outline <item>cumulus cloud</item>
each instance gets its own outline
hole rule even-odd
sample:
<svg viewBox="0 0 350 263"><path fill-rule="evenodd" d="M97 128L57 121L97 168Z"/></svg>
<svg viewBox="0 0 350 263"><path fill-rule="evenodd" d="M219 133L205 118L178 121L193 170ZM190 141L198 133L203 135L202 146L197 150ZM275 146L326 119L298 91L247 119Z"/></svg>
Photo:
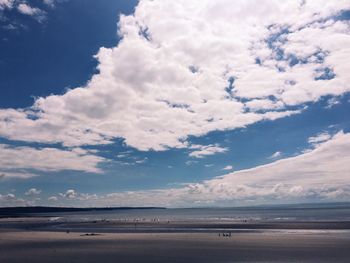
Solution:
<svg viewBox="0 0 350 263"><path fill-rule="evenodd" d="M334 201L350 200L350 133L339 132L329 140L317 145L317 147L310 151L297 156L283 159L268 164L234 172L198 183L188 184L180 188L162 189L113 193L104 195L98 195L79 194L82 205L89 197L89 205L139 205L150 206L154 205L167 206L196 206L212 204L221 205L242 205L264 203L281 203L293 201L298 202L319 200Z"/></svg>
<svg viewBox="0 0 350 263"><path fill-rule="evenodd" d="M0 196L0 206L23 206L29 204L28 201L25 200L21 198L16 197L16 195L12 193L11 193L3 195L1 193Z"/></svg>
<svg viewBox="0 0 350 263"><path fill-rule="evenodd" d="M48 201L50 201L54 202L58 201L58 197L54 196L50 196L48 199Z"/></svg>
<svg viewBox="0 0 350 263"><path fill-rule="evenodd" d="M191 144L190 149L196 149L188 154L190 155L188 156L196 158L201 158L205 157L209 155L213 155L217 153L223 153L229 150L227 149L229 148L222 147L217 144L212 144L208 145L192 145Z"/></svg>
<svg viewBox="0 0 350 263"><path fill-rule="evenodd" d="M0 174L4 174L4 178L12 177L28 178L37 175L33 170L45 172L54 172L64 170L72 170L96 173L102 172L98 165L103 162L108 161L103 158L90 153L90 152L81 148L76 148L65 150L66 149L48 148L36 148L25 146L18 147L5 144L0 144Z"/></svg>
<svg viewBox="0 0 350 263"><path fill-rule="evenodd" d="M21 29L27 28L25 24L23 24L18 16L15 17L11 14L17 13L34 18L41 23L46 19L47 13L44 9L51 8L51 9L55 7L55 3L62 2L66 0L42 0L43 4L44 4L43 9L33 6L26 1L14 0L0 0L0 13L2 20L4 23L3 28L8 30L12 30Z"/></svg>
<svg viewBox="0 0 350 263"><path fill-rule="evenodd" d="M45 11L44 11L40 9L35 7L31 7L31 6L25 3L21 3L17 6L17 10L22 14L35 17L39 22L45 19Z"/></svg>
<svg viewBox="0 0 350 263"><path fill-rule="evenodd" d="M27 196L35 196L40 194L41 192L41 190L34 188L32 188L28 190L25 194Z"/></svg>
<svg viewBox="0 0 350 263"><path fill-rule="evenodd" d="M326 95L337 96L350 91L349 60L350 49L349 22L338 18L342 11L350 9L350 2L341 0L329 1L259 1L255 0L233 1L222 0L216 1L204 0L198 1L140 0L133 16L120 16L119 27L120 43L115 48L101 48L97 55L99 73L93 76L86 86L73 89L62 95L54 95L38 99L30 109L4 109L0 111L0 135L9 139L50 143L62 143L66 146L93 145L111 143L114 138L123 138L126 144L141 150L162 150L187 147L187 136L202 136L212 131L233 129L246 126L263 120L273 120L302 112L305 103L314 102Z"/></svg>
<svg viewBox="0 0 350 263"><path fill-rule="evenodd" d="M74 189L70 189L68 190L64 193L61 193L59 194L60 196L68 199L72 199L76 198L78 194L77 193Z"/></svg>
<svg viewBox="0 0 350 263"><path fill-rule="evenodd" d="M51 199L51 201L57 201L59 200L64 203L64 202L68 200L70 204L77 202L84 202L82 203L89 201L98 200L99 198L97 194L90 194L77 192L77 191L73 189L69 189L64 193L60 193L57 195L61 198L60 200L57 196L53 196ZM92 202L90 205L91 206Z"/></svg>
<svg viewBox="0 0 350 263"><path fill-rule="evenodd" d="M29 4L21 3L23 4L19 4L17 8L20 13L28 15L35 15L40 12L40 9L36 8L34 8L28 5Z"/></svg>
<svg viewBox="0 0 350 263"><path fill-rule="evenodd" d="M0 0L0 10L9 9L11 9L13 7L14 1L15 0Z"/></svg>

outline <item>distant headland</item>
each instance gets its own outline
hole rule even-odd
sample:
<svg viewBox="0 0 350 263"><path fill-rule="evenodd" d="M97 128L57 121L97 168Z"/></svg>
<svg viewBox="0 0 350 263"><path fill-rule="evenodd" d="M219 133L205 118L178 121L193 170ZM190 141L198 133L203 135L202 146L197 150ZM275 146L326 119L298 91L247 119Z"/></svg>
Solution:
<svg viewBox="0 0 350 263"><path fill-rule="evenodd" d="M0 217L16 217L27 216L31 214L44 213L51 213L74 212L78 212L99 211L105 211L120 210L147 209L167 209L164 207L86 207L82 208L76 207L57 207L35 206L28 206L26 207L0 207Z"/></svg>

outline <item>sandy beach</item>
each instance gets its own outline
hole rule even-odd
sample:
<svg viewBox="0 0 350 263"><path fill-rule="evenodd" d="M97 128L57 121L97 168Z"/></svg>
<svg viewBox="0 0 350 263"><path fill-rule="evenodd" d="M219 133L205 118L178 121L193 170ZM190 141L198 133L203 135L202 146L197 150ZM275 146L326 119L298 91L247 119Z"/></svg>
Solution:
<svg viewBox="0 0 350 263"><path fill-rule="evenodd" d="M313 228L305 229L298 227L283 230L274 228L266 229L259 229L251 223L252 230L246 228L228 230L226 225L220 228L218 223L212 229L199 224L197 233L193 228L194 224L189 225L176 223L145 223L144 230L140 225L134 225L129 222L94 222L56 223L44 218L25 218L21 219L2 219L0 223L0 262L93 262L347 262L350 257L350 230L340 229L339 224L329 223L329 229L325 229L325 222L318 228L316 223ZM157 230L161 224L166 225L161 232Z"/></svg>
<svg viewBox="0 0 350 263"><path fill-rule="evenodd" d="M92 236L87 236L82 233L40 232L2 232L0 239L0 262L107 262L282 262L347 262L350 255L350 237L331 234L306 234L291 233L287 234L275 233L264 234L260 233L238 233L230 237L223 237L210 233L136 233L111 233Z"/></svg>

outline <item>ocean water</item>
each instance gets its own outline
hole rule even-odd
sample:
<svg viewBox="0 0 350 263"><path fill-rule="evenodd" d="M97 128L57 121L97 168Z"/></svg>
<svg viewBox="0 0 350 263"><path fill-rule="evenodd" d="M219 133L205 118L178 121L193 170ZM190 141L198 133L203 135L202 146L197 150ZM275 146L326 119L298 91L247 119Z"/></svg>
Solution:
<svg viewBox="0 0 350 263"><path fill-rule="evenodd" d="M248 221L350 221L350 204L335 205L309 205L279 206L227 208L190 208L156 209L122 209L103 211L68 212L62 213L48 214L53 220L78 221L105 220L120 220L131 221L135 220L142 221L184 221L188 222L209 221Z"/></svg>

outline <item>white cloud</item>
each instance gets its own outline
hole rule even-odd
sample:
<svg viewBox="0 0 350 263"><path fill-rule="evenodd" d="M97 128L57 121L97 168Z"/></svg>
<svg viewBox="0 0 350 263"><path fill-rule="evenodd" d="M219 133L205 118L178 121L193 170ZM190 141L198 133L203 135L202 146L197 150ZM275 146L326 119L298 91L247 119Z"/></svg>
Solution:
<svg viewBox="0 0 350 263"><path fill-rule="evenodd" d="M139 191L133 191L114 193L99 196L93 195L86 195L94 197L89 199L89 205L139 205L150 206L154 205L165 206L194 206L211 204L222 205L241 205L265 203L274 203L297 202L320 200L329 201L345 201L350 199L350 133L339 132L329 140L318 145L315 149L297 156L279 160L268 164L249 169L234 172L198 183L189 184L180 188L163 189ZM86 200L80 197L81 202Z"/></svg>
<svg viewBox="0 0 350 263"><path fill-rule="evenodd" d="M15 194L11 193L3 195L1 193L0 196L0 206L6 207L7 206L23 206L29 204L29 202L21 198L17 198Z"/></svg>
<svg viewBox="0 0 350 263"><path fill-rule="evenodd" d="M43 4L44 4L43 9L37 8L39 7L34 7L29 4L28 1L12 0L0 0L0 20L1 18L3 22L8 24L3 25L2 28L9 30L25 29L28 27L23 23L22 23L20 18L17 16L14 17L11 13L17 12L26 16L29 16L35 19L39 22L43 22L46 18L47 13L44 9L50 9L54 8L56 3L63 2L67 0L42 0ZM7 10L9 12L1 12L1 11Z"/></svg>
<svg viewBox="0 0 350 263"><path fill-rule="evenodd" d="M54 196L50 196L48 199L48 201L50 201L54 202L58 201L58 197Z"/></svg>
<svg viewBox="0 0 350 263"><path fill-rule="evenodd" d="M97 55L99 73L93 76L86 86L73 89L62 95L54 95L36 100L33 108L24 110L4 109L0 111L0 135L9 139L50 143L62 143L66 146L93 145L111 143L114 138L123 138L126 144L141 150L162 150L187 147L187 136L202 136L212 131L233 129L246 126L263 120L273 120L300 113L305 102L313 102L326 95L337 96L350 91L349 60L350 49L349 22L332 19L343 10L350 9L349 1L306 1L304 5L299 1L259 1L255 0L235 1L222 0L216 1L203 0L199 1L140 0L133 16L120 16L119 33L123 40L115 48L101 48Z"/></svg>
<svg viewBox="0 0 350 263"><path fill-rule="evenodd" d="M135 161L136 164L140 164L145 163L148 159L146 156L145 158L138 160Z"/></svg>
<svg viewBox="0 0 350 263"><path fill-rule="evenodd" d="M39 22L40 22L45 19L45 15L46 15L45 11L44 11L40 9L35 7L31 7L31 6L25 3L22 3L17 6L17 8L18 12L22 13L22 14L35 17Z"/></svg>
<svg viewBox="0 0 350 263"><path fill-rule="evenodd" d="M65 201L69 201L70 205L71 204L78 201L78 202L81 201L85 202L88 201L90 202L98 199L98 196L96 194L92 194L80 193L73 189L70 189L65 192L66 193L61 193L57 194L61 197L60 201L64 203ZM51 196L51 201L58 201L59 199L59 198L55 196Z"/></svg>
<svg viewBox="0 0 350 263"><path fill-rule="evenodd" d="M243 200L247 199L262 200L267 200L310 199L317 197L321 199L341 199L346 197L350 197L350 164L349 160L350 156L350 134L345 134L340 132L331 139L319 145L313 150L295 157L280 160L266 165L260 166L250 169L239 171L196 185L201 195L206 196L210 199L210 193L214 193L211 198L218 200ZM340 195L334 195L334 193L343 193Z"/></svg>
<svg viewBox="0 0 350 263"><path fill-rule="evenodd" d="M14 1L15 0L0 0L0 10L9 9L11 9L13 7Z"/></svg>
<svg viewBox="0 0 350 263"><path fill-rule="evenodd" d="M281 101L279 101L275 102L268 99L254 99L249 101L244 105L247 107L251 110L253 111L266 110L274 110L283 109L285 106L283 102Z"/></svg>
<svg viewBox="0 0 350 263"><path fill-rule="evenodd" d="M278 158L282 156L282 152L278 151L274 153L268 158L273 159Z"/></svg>
<svg viewBox="0 0 350 263"><path fill-rule="evenodd" d="M232 170L233 168L233 166L232 165L228 165L226 166L221 170L229 171L227 170Z"/></svg>
<svg viewBox="0 0 350 263"><path fill-rule="evenodd" d="M331 135L327 132L323 132L321 133L320 133L315 136L310 137L308 140L309 143L314 145L318 145L316 144L321 143L326 141L330 139L331 139Z"/></svg>
<svg viewBox="0 0 350 263"><path fill-rule="evenodd" d="M54 7L55 5L55 0L43 0L43 3L51 7Z"/></svg>
<svg viewBox="0 0 350 263"><path fill-rule="evenodd" d="M198 163L198 161L190 160L189 160L184 163L188 166Z"/></svg>
<svg viewBox="0 0 350 263"><path fill-rule="evenodd" d="M32 188L28 190L25 194L27 196L35 196L40 194L41 192L41 190L34 188Z"/></svg>
<svg viewBox="0 0 350 263"><path fill-rule="evenodd" d="M1 196L5 199L10 200L14 200L16 198L15 195L16 194L11 194L13 193L9 194L8 194L4 196Z"/></svg>
<svg viewBox="0 0 350 263"><path fill-rule="evenodd" d="M75 199L78 195L78 194L74 189L70 189L68 190L64 193L62 193L58 194L62 197L69 199Z"/></svg>
<svg viewBox="0 0 350 263"><path fill-rule="evenodd" d="M3 179L16 178L20 178L25 179L37 176L37 174L25 171L13 172L12 170L11 172L7 171L2 171L1 167L0 170L0 180Z"/></svg>
<svg viewBox="0 0 350 263"><path fill-rule="evenodd" d="M201 158L205 157L209 155L213 155L217 153L223 153L229 150L227 149L229 148L222 147L217 144L212 144L208 145L192 145L191 144L190 149L197 149L189 153L189 156L192 157L197 158Z"/></svg>
<svg viewBox="0 0 350 263"><path fill-rule="evenodd" d="M22 3L17 6L18 11L23 14L33 16L31 15L36 15L42 12L39 8L34 8L28 5L29 4Z"/></svg>
<svg viewBox="0 0 350 263"><path fill-rule="evenodd" d="M52 172L64 170L75 170L96 173L100 173L101 171L98 165L103 162L107 161L106 159L92 154L88 151L80 148L75 148L67 150L52 148L34 148L25 146L19 147L4 144L0 144L0 174L4 175L4 178L11 177L16 177L27 178L35 175L35 172L28 172L31 170L35 170L45 172Z"/></svg>
<svg viewBox="0 0 350 263"><path fill-rule="evenodd" d="M334 98L329 98L331 99L327 100L327 104L326 108L329 109L335 106L336 105L340 104L341 103L339 99L340 98L332 97Z"/></svg>

